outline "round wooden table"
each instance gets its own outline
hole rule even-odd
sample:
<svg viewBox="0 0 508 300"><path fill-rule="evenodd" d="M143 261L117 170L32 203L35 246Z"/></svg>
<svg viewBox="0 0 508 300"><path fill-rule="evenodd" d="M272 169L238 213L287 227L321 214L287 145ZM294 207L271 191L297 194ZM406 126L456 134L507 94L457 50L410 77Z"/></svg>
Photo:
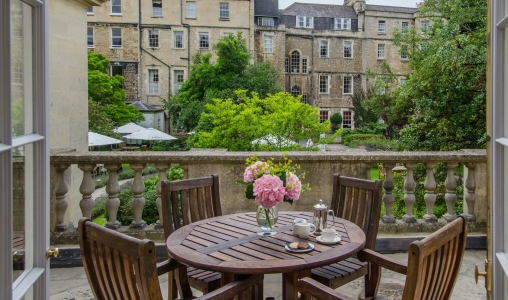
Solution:
<svg viewBox="0 0 508 300"><path fill-rule="evenodd" d="M264 237L257 234L261 230L256 221L254 213L242 213L217 217L190 224L175 231L167 239L167 250L171 257L184 264L193 267L210 271L222 272L223 284L233 280L235 274L256 274L283 273L283 299L298 299L297 284L298 279L302 277L310 277L312 268L323 266L340 261L353 255L363 249L366 239L364 232L355 224L346 220L335 217L335 224L333 228L340 232L342 239L340 243L332 245L326 245L318 243L313 235L309 236L308 241L314 244L315 249L306 253L293 253L284 249L287 242L297 242L303 240L292 234L293 218L303 218L312 223L313 214L305 212L281 212L274 229L278 233L274 236Z"/></svg>

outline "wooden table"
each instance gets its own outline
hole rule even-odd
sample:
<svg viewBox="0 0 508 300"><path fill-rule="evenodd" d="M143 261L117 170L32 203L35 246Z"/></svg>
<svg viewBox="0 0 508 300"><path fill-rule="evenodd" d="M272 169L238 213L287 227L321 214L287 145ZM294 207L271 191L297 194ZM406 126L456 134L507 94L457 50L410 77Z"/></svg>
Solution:
<svg viewBox="0 0 508 300"><path fill-rule="evenodd" d="M134 151L138 149L140 149L140 147L134 146L126 146L121 148L120 147L121 151Z"/></svg>
<svg viewBox="0 0 508 300"><path fill-rule="evenodd" d="M334 228L340 232L342 239L340 243L333 245L324 245L317 242L314 236L310 236L308 240L315 245L315 249L307 253L293 253L285 250L286 243L302 240L292 234L293 218L305 218L308 222L312 222L312 214L303 212L285 212L279 214L278 221L274 229L278 234L268 237L259 236L255 234L261 230L256 221L254 213L244 213L217 217L190 224L175 231L167 238L167 248L171 257L186 265L210 271L217 271L223 274L223 284L233 280L235 274L256 274L283 273L283 299L298 299L297 284L298 279L302 277L310 277L312 268L323 266L348 258L363 249L366 238L362 230L353 223L336 217Z"/></svg>

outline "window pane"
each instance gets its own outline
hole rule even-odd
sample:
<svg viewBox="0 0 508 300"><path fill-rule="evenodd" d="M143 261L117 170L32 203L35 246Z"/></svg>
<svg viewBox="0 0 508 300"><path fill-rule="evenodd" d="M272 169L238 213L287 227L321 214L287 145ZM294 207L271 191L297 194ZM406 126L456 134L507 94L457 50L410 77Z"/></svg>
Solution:
<svg viewBox="0 0 508 300"><path fill-rule="evenodd" d="M273 36L265 36L264 45L264 52L267 53L272 53L273 51Z"/></svg>
<svg viewBox="0 0 508 300"><path fill-rule="evenodd" d="M320 41L320 57L328 57L328 41Z"/></svg>
<svg viewBox="0 0 508 300"><path fill-rule="evenodd" d="M209 38L208 33L199 33L199 49L203 49L205 50L209 49Z"/></svg>
<svg viewBox="0 0 508 300"><path fill-rule="evenodd" d="M87 8L87 13L93 13L93 6L91 6Z"/></svg>
<svg viewBox="0 0 508 300"><path fill-rule="evenodd" d="M293 51L292 55L291 56L291 72L294 73L299 73L300 56L298 51Z"/></svg>
<svg viewBox="0 0 508 300"><path fill-rule="evenodd" d="M352 42L347 41L345 42L344 43L344 58L352 58Z"/></svg>
<svg viewBox="0 0 508 300"><path fill-rule="evenodd" d="M114 14L121 14L121 0L111 0L111 13Z"/></svg>
<svg viewBox="0 0 508 300"><path fill-rule="evenodd" d="M220 3L220 18L223 19L229 19L229 3Z"/></svg>
<svg viewBox="0 0 508 300"><path fill-rule="evenodd" d="M292 96L297 97L300 95L300 88L298 86L294 86L291 90L291 94Z"/></svg>
<svg viewBox="0 0 508 300"><path fill-rule="evenodd" d="M112 41L111 43L112 47L121 47L122 45L122 39L121 32L121 28L112 28L111 31L112 36Z"/></svg>
<svg viewBox="0 0 508 300"><path fill-rule="evenodd" d="M328 75L320 75L319 80L319 92L322 94L327 94L329 91L329 84Z"/></svg>
<svg viewBox="0 0 508 300"><path fill-rule="evenodd" d="M158 94L159 92L159 74L157 69L150 69L149 72L149 94Z"/></svg>
<svg viewBox="0 0 508 300"><path fill-rule="evenodd" d="M328 120L328 116L329 112L326 110L321 110L319 111L320 115L320 123L322 123Z"/></svg>
<svg viewBox="0 0 508 300"><path fill-rule="evenodd" d="M160 0L153 0L152 3L152 15L155 16L162 16L162 1Z"/></svg>
<svg viewBox="0 0 508 300"><path fill-rule="evenodd" d="M182 70L175 70L174 73L174 94L177 94L181 88L183 84L184 80L184 71Z"/></svg>
<svg viewBox="0 0 508 300"><path fill-rule="evenodd" d="M385 21L379 21L378 26L378 33L385 33Z"/></svg>
<svg viewBox="0 0 508 300"><path fill-rule="evenodd" d="M150 30L149 33L149 47L154 48L155 48L159 47L158 38L159 40L158 34L158 30Z"/></svg>
<svg viewBox="0 0 508 300"><path fill-rule="evenodd" d="M303 94L301 100L301 102L307 104L308 103L307 99L307 95L305 94Z"/></svg>
<svg viewBox="0 0 508 300"><path fill-rule="evenodd" d="M32 45L31 47L32 34L31 30L32 26L31 17L32 11L31 7L18 0L11 1L11 25L16 34L11 36L11 86L12 90L11 94L12 104L12 130L13 138L32 133L33 132L32 85Z"/></svg>
<svg viewBox="0 0 508 300"><path fill-rule="evenodd" d="M183 42L184 44L183 37L183 32L181 31L175 31L174 34L174 48L179 48L179 49L183 48Z"/></svg>
<svg viewBox="0 0 508 300"><path fill-rule="evenodd" d="M343 122L342 127L345 128L351 128L352 122L352 118L351 111L343 111Z"/></svg>
<svg viewBox="0 0 508 300"><path fill-rule="evenodd" d="M308 72L307 63L307 58L302 58L302 73L306 74Z"/></svg>
<svg viewBox="0 0 508 300"><path fill-rule="evenodd" d="M89 47L93 47L94 45L93 33L93 29L92 27L88 27L87 30L87 46Z"/></svg>
<svg viewBox="0 0 508 300"><path fill-rule="evenodd" d="M186 18L196 18L196 2L192 1L187 1L186 4Z"/></svg>

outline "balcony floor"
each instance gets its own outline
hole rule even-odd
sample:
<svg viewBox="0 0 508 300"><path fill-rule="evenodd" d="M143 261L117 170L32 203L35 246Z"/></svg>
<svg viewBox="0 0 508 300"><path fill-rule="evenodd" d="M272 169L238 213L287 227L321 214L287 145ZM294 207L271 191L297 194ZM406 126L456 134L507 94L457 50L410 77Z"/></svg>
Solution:
<svg viewBox="0 0 508 300"><path fill-rule="evenodd" d="M84 269L80 267L78 268L63 268L51 269L50 290L50 299L55 300L88 300L93 299L93 295L89 287ZM480 270L483 270L483 262L486 256L486 251L468 250L465 254L463 262L458 279L451 299L473 299L477 300L486 299L483 277L481 278L478 285L475 284L474 277L474 268L475 264L480 264ZM389 300L401 298L405 276L387 270L383 270L381 284L379 294L385 297ZM265 275L264 293L264 297L272 296L276 299L282 299L281 294L281 274ZM362 293L363 283L363 279L358 279L338 289L340 291L350 296L357 297ZM407 253L388 254L388 256L403 261L407 261ZM160 276L161 288L167 290L167 276ZM195 296L200 295L196 291Z"/></svg>

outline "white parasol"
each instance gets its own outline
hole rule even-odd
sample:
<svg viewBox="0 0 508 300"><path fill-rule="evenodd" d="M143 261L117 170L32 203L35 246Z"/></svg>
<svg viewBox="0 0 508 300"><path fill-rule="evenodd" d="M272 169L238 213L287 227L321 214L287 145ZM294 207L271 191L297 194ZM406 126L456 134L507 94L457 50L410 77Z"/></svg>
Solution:
<svg viewBox="0 0 508 300"><path fill-rule="evenodd" d="M147 129L134 123L130 122L131 123L126 124L115 129L114 131L119 133L126 134L134 133L145 129Z"/></svg>
<svg viewBox="0 0 508 300"><path fill-rule="evenodd" d="M151 141L156 140L162 141L160 140L173 140L177 138L153 128L149 128L131 134L129 135L124 136L124 138L131 139L147 140Z"/></svg>
<svg viewBox="0 0 508 300"><path fill-rule="evenodd" d="M123 141L116 139L107 136L92 132L88 132L88 146L95 146L108 145L121 143Z"/></svg>

